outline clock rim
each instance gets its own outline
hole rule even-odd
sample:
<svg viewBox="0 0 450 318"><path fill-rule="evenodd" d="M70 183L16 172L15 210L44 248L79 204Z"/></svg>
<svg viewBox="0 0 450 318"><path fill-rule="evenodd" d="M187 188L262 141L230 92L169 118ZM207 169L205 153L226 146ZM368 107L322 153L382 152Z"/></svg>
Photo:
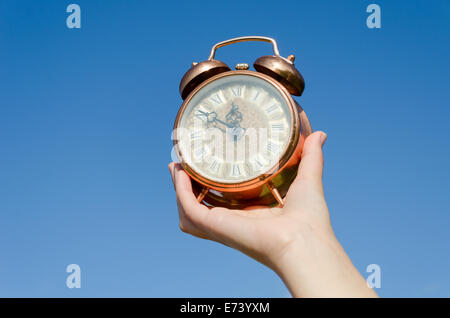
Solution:
<svg viewBox="0 0 450 318"><path fill-rule="evenodd" d="M238 192L257 188L263 185L278 175L284 168L296 151L300 138L301 131L299 113L296 102L291 95L283 85L269 76L265 74L253 71L245 70L236 70L234 71L227 71L216 75L206 80L197 86L186 98L183 102L177 114L174 125L174 132L179 127L182 117L187 106L196 93L209 84L223 77L239 75L248 75L260 78L268 82L278 90L287 103L291 118L291 132L290 139L283 153L280 157L277 164L256 177L245 181L230 183L219 182L208 178L196 171L184 160L181 152L178 146L178 136L174 136L173 141L173 145L177 156L183 168L188 175L203 186L219 191L228 192Z"/></svg>

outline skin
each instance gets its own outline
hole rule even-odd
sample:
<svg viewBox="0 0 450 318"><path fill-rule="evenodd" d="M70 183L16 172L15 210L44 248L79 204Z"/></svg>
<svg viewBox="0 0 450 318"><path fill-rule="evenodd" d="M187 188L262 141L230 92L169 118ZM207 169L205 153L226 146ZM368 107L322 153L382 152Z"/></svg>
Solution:
<svg viewBox="0 0 450 318"><path fill-rule="evenodd" d="M354 266L335 236L330 221L328 208L325 200L322 181L323 169L323 155L322 148L327 137L325 133L319 131L312 134L306 139L297 176L285 198L284 208L253 207L245 210L235 210L223 208L209 208L197 202L193 193L190 179L179 164L170 163L169 168L175 188L179 215L180 229L184 232L200 238L215 241L238 250L269 267L281 278L294 297L378 297L372 288L368 287L365 280Z"/></svg>

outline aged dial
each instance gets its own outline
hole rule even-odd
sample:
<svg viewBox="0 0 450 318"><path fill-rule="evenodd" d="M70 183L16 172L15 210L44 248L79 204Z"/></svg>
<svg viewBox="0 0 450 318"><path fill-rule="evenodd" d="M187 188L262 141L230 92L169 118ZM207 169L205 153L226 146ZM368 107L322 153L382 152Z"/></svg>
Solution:
<svg viewBox="0 0 450 318"><path fill-rule="evenodd" d="M279 89L263 78L248 74L239 74L220 77L201 88L188 102L182 114L177 131L178 145L178 151L182 160L198 173L204 177L215 182L228 183L237 183L251 180L269 171L276 165L286 149L293 134L291 112L287 101Z"/></svg>

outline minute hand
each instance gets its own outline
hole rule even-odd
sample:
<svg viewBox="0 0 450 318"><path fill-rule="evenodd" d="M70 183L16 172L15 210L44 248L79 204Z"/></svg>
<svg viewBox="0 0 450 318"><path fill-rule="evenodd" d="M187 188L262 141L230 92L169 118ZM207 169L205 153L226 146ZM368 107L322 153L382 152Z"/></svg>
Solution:
<svg viewBox="0 0 450 318"><path fill-rule="evenodd" d="M229 128L233 128L234 126L225 122L224 122L219 119L217 119L217 113L213 111L214 112L206 112L199 110L198 109L199 115L200 115L204 116L207 122L207 123L211 123L218 122L224 125ZM210 115L214 115L210 117ZM199 117L198 114L197 116Z"/></svg>
<svg viewBox="0 0 450 318"><path fill-rule="evenodd" d="M234 125L229 124L219 119L215 118L214 120L224 125L229 128L234 128Z"/></svg>

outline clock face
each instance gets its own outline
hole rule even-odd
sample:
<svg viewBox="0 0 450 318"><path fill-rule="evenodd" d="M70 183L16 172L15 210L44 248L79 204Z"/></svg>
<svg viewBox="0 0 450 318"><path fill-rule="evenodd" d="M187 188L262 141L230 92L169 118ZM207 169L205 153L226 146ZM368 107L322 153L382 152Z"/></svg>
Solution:
<svg viewBox="0 0 450 318"><path fill-rule="evenodd" d="M186 163L196 172L206 178L215 182L226 183L238 183L251 180L269 171L277 164L287 147L292 135L292 117L288 102L279 90L267 80L260 77L246 74L224 76L204 86L189 100L181 116L176 134L178 141L177 147L182 161Z"/></svg>

